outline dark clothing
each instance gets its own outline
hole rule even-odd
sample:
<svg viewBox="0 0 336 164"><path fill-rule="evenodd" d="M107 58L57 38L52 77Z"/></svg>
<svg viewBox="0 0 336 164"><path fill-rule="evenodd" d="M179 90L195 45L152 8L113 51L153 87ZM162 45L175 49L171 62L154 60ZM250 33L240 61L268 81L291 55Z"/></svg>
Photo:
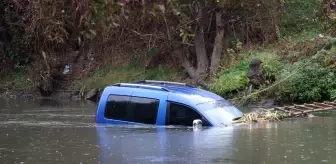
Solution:
<svg viewBox="0 0 336 164"><path fill-rule="evenodd" d="M260 87L259 86L265 83L265 78L262 73L259 73L259 74L254 71L255 70L250 70L247 74L248 79L249 77L249 82L250 86L252 84L254 89L255 87L256 89Z"/></svg>

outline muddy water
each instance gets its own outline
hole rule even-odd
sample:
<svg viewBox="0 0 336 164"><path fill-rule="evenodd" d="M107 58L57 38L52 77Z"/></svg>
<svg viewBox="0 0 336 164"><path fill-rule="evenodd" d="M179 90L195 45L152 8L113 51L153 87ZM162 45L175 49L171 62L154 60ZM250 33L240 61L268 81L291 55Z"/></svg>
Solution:
<svg viewBox="0 0 336 164"><path fill-rule="evenodd" d="M94 123L95 105L87 102L26 101L0 101L0 163L37 164L55 164L62 163L79 164L114 163L118 164L129 163L206 163L251 164L273 163L271 164L295 163L299 164L336 163L336 115L331 113L317 117L292 120L279 123L259 124L242 125L233 127L200 129L169 127L130 127L97 125Z"/></svg>

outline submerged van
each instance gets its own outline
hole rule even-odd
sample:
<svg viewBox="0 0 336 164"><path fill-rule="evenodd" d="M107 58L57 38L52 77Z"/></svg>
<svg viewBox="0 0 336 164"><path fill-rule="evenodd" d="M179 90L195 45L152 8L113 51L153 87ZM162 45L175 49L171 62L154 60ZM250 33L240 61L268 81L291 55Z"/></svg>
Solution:
<svg viewBox="0 0 336 164"><path fill-rule="evenodd" d="M243 113L228 101L217 95L211 92L183 83L163 81L157 81L146 80L133 83L120 83L105 87L99 102L96 115L96 122L106 124L136 124L167 125L175 125L192 126L195 121L201 121L203 126L218 126L231 124L235 120L243 116Z"/></svg>

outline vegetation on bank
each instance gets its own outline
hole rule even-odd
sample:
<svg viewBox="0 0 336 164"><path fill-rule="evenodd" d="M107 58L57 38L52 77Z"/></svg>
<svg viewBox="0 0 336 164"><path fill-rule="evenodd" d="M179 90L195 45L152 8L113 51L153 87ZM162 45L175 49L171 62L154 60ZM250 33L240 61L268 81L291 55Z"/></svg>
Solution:
<svg viewBox="0 0 336 164"><path fill-rule="evenodd" d="M181 3L181 1L143 2L132 3L124 1L80 1L73 3L66 1L22 1L4 0L0 5L0 41L1 66L0 87L4 90L30 91L39 89L52 90L89 90L93 88L102 88L107 85L118 82L132 82L144 79L150 79L192 82L198 85L210 84L208 89L227 98L248 101L255 101L265 98L275 98L280 101L294 101L303 102L336 99L335 47L333 39L335 28L334 12L329 1L297 0L271 1L267 0L253 1L214 1L206 0ZM247 90L248 80L246 76L249 63L254 57L263 60L262 68L266 76L272 79L272 83L248 95ZM61 75L65 65L70 65L70 74ZM144 59L133 60L132 54L137 54ZM49 86L50 83L63 84Z"/></svg>
<svg viewBox="0 0 336 164"><path fill-rule="evenodd" d="M29 76L28 78L27 70L25 70L21 69L23 70L12 72L11 71L8 75L0 77L0 87L2 91L9 91L7 90L14 91L30 91L34 89L32 85L31 81L29 81Z"/></svg>
<svg viewBox="0 0 336 164"><path fill-rule="evenodd" d="M239 55L243 56L241 60L235 64L233 64L227 69L221 70L215 78L213 83L210 89L215 92L223 96L231 98L237 96L242 96L246 95L245 91L247 91L248 83L247 73L249 70L249 65L251 60L255 58L261 59L262 63L264 75L269 77L278 73L282 69L283 65L280 60L279 56L271 52L267 52L266 50L262 52L252 52L240 54Z"/></svg>
<svg viewBox="0 0 336 164"><path fill-rule="evenodd" d="M336 38L325 37L321 38L317 37L303 41L293 45L284 50L276 52L277 51L264 50L260 52L243 53L244 58L239 62L220 72L212 85L211 90L223 96L230 98L247 101L248 100L254 101L264 98L274 98L279 101L286 102L305 102L335 99L336 81L336 54L335 50L336 46ZM263 86L258 90L253 91L250 95L247 92L247 79L246 74L249 69L248 62L253 58L258 58L263 61L262 68L266 77L274 76L275 80L271 84ZM311 50L309 52L301 53L308 50ZM304 50L300 48L304 46ZM296 47L300 49L295 49Z"/></svg>

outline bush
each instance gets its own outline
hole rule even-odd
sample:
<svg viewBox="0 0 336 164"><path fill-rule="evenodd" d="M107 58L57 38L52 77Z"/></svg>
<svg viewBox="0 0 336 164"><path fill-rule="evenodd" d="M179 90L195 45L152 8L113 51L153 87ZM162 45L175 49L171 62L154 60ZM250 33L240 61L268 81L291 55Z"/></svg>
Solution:
<svg viewBox="0 0 336 164"><path fill-rule="evenodd" d="M231 97L233 97L236 92L242 91L246 89L248 83L248 79L246 75L249 70L249 65L250 61L254 58L258 58L263 61L262 68L265 76L273 76L279 73L283 66L283 63L281 63L280 59L277 55L268 53L266 52L263 52L259 53L249 53L247 56L246 54L243 60L237 64L230 67L230 68L219 73L218 77L215 80L210 89L211 90L216 93L222 96Z"/></svg>
<svg viewBox="0 0 336 164"><path fill-rule="evenodd" d="M290 74L295 74L283 83L279 85L278 92L278 96L283 99L284 98L288 98L292 101L305 102L326 100L335 99L336 97L336 71L335 66L336 60L335 56L336 48L334 39L331 39L324 49L317 52L313 57L313 59L305 59L288 66L283 70L281 76L278 78L283 79Z"/></svg>
<svg viewBox="0 0 336 164"><path fill-rule="evenodd" d="M309 63L302 69L296 73L294 72L305 63L303 61L295 63L296 64L283 71L282 78L289 75L288 74L294 73L296 74L283 83L279 87L278 93L282 98L287 97L291 99L291 101L305 102L326 100L336 98L336 89L335 91L336 85L336 71L326 67L321 66L320 64L315 62Z"/></svg>
<svg viewBox="0 0 336 164"><path fill-rule="evenodd" d="M323 1L313 0L285 0L284 3L285 1L283 8L282 26L281 31L286 34L291 33L301 32L308 29L321 29L321 24L323 21L323 7L324 3Z"/></svg>

